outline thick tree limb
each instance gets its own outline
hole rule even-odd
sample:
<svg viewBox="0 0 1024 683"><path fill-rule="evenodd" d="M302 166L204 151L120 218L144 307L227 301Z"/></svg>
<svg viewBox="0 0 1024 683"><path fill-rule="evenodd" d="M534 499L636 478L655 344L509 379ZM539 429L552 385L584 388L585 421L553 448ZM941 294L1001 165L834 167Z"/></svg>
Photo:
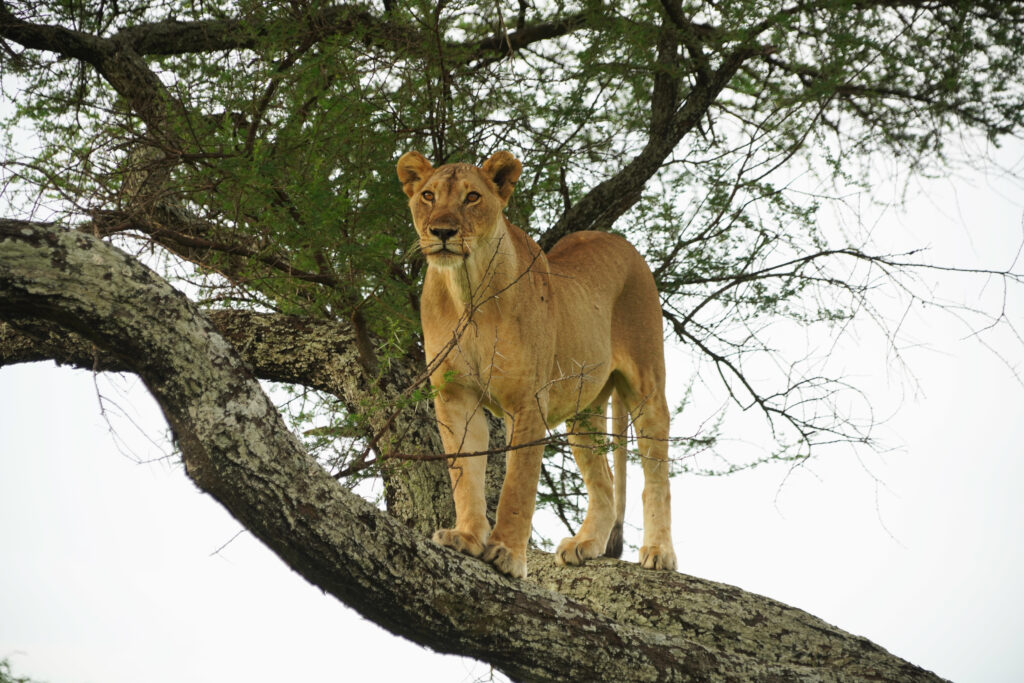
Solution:
<svg viewBox="0 0 1024 683"><path fill-rule="evenodd" d="M124 28L106 39L60 27L37 24L17 19L6 6L0 6L0 35L32 49L41 49L92 62L93 56L105 43L141 56L161 56L250 49L255 48L266 34L282 31L285 27L310 33L318 40L330 37L353 35L365 44L393 51L406 51L420 45L432 44L434 39L419 26L378 15L361 5L335 5L301 16L288 12L260 18L259 24L243 18L228 18L188 21L167 20L137 24ZM457 43L445 43L445 50L464 55L467 61L506 55L535 43L570 34L585 27L588 14L580 12L522 24L513 31L496 33L489 37Z"/></svg>
<svg viewBox="0 0 1024 683"><path fill-rule="evenodd" d="M748 662L749 668L736 673L736 680L824 680L881 680L904 681L941 680L906 663L890 668L892 655L870 641L850 635L798 609L729 586L677 573L663 574L644 570L638 566L604 558L590 562L583 568L556 567L546 554L535 552L529 556L529 570L537 583L591 606L605 614L624 620L639 620L664 633L677 635L702 646L713 660L724 656Z"/></svg>
<svg viewBox="0 0 1024 683"><path fill-rule="evenodd" d="M141 377L156 398L176 435L189 476L302 576L389 630L440 651L457 652L487 661L514 677L541 680L708 680L809 677L824 680L939 680L933 675L803 613L742 591L676 574L643 572L620 561L595 562L582 569L551 568L549 556L533 555L530 568L540 582L506 580L484 564L435 546L340 486L303 451L239 357L204 315L167 283L126 254L82 233L17 221L0 221L0 319L36 318L55 322L108 351Z"/></svg>
<svg viewBox="0 0 1024 683"><path fill-rule="evenodd" d="M0 2L0 38L5 38L31 49L49 51L90 64L120 94L126 98L134 112L156 133L167 135L164 124L172 100L157 76L131 47L112 40L59 26L40 25L21 20L12 14L6 3Z"/></svg>
<svg viewBox="0 0 1024 683"><path fill-rule="evenodd" d="M421 357L392 358L386 369L372 374L361 361L358 334L351 326L337 322L231 310L209 311L207 316L259 378L310 387L338 397L349 410L360 415L367 429L366 439L376 441L378 453L444 452L430 406L423 402L403 403L408 389L424 365ZM0 315L9 322L0 324L0 365L49 359L62 363L99 371L133 371L117 348L98 347L93 341L46 320L35 320L22 316ZM397 462L384 464L382 472L388 509L412 529L425 535L455 522L449 480L443 461L413 463ZM504 468L497 457L488 465L489 478L499 481L488 490L497 491ZM0 220L0 225L45 229L45 224Z"/></svg>
<svg viewBox="0 0 1024 683"><path fill-rule="evenodd" d="M217 310L204 313L218 331L232 346L256 377L266 380L305 386L342 398L353 381L363 381L355 355L355 341L350 326L333 321L319 321L291 316L235 310ZM130 372L131 368L116 354L102 349L84 337L45 320L16 318L0 324L0 366L20 363L53 360L62 365L97 371Z"/></svg>

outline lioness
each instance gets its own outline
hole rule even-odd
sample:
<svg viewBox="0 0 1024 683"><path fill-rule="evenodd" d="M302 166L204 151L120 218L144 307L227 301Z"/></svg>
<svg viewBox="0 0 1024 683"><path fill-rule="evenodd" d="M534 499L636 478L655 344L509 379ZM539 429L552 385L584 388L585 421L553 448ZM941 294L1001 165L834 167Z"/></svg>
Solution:
<svg viewBox="0 0 1024 683"><path fill-rule="evenodd" d="M636 250L623 238L600 232L578 232L561 239L546 256L529 236L506 219L503 212L523 167L510 152L497 152L482 165L448 164L435 169L424 156L414 150L403 155L396 166L428 266L420 305L426 355L431 364L437 419L446 454L467 454L488 449L488 430L482 407L505 419L508 441L507 467L493 531L485 515L484 479L486 456L456 457L449 464L456 511L456 528L436 531L433 541L492 563L503 574L526 577L526 549L531 530L546 430L566 421L573 454L582 472L590 503L579 533L560 542L555 555L557 564L577 564L606 552L619 556L625 504L625 446L620 443L615 456L615 489L604 450L595 447L595 429L578 416L583 413L603 415L611 394L617 434L625 434L627 409L637 432L644 473L644 543L640 550L640 565L654 569L675 569L676 561L671 539L667 447L669 416L664 393L665 377L660 301L650 269Z"/></svg>

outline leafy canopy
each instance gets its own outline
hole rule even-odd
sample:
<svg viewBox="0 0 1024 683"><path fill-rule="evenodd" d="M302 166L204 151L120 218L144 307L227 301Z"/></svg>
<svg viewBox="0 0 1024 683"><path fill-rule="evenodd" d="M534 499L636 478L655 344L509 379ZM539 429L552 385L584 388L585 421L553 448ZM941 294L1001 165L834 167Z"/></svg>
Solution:
<svg viewBox="0 0 1024 683"><path fill-rule="evenodd" d="M918 172L940 172L957 136L980 135L993 142L1021 131L1024 112L1024 6L1006 2L903 1L544 1L367 3L65 0L46 2L20 0L1 7L6 199L22 211L63 215L142 250L156 245L193 265L181 274L206 303L350 321L359 332L367 365L379 368L417 351L417 295L423 269L392 167L401 152L418 148L434 162L479 161L500 148L514 151L526 168L509 209L510 218L547 246L568 230L597 229L622 231L643 250L658 280L669 330L685 349L712 395L760 410L776 443L751 460L807 456L820 443L868 440L871 423L836 397L843 378L817 372L813 364L773 348L769 328L783 319L828 330L875 309L871 293L881 280L904 281L925 261L871 252L867 234L837 234L821 220L821 207L872 182L871 169L880 161ZM680 441L681 452L713 446L721 415ZM346 434L358 420L341 417Z"/></svg>

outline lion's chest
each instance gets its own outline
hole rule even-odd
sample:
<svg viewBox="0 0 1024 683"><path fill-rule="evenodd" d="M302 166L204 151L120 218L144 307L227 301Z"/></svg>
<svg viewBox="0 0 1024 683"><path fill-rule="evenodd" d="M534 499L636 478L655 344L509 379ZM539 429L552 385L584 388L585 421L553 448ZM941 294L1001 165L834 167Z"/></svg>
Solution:
<svg viewBox="0 0 1024 683"><path fill-rule="evenodd" d="M586 408L603 392L611 369L609 340L573 334L579 330L561 330L558 322L564 322L550 311L543 316L518 316L507 306L499 315L489 316L482 311L469 322L452 320L446 330L442 324L424 324L429 358L439 359L431 380L435 387L468 389L493 413L500 414L526 408L541 408L553 426Z"/></svg>
<svg viewBox="0 0 1024 683"><path fill-rule="evenodd" d="M475 286L477 305L468 304L454 285L451 271L429 269L424 287L421 311L428 362L432 364L432 384L438 388L467 389L480 398L480 402L496 413L538 408L559 421L590 405L603 389L610 372L609 306L595 302L584 291L587 287L571 282L551 283L546 269L530 261L513 266L505 262L495 267L496 279L487 287Z"/></svg>
<svg viewBox="0 0 1024 683"><path fill-rule="evenodd" d="M470 390L481 397L483 404L496 412L503 409L514 409L544 393L548 380L543 359L552 357L551 335L541 333L541 339L530 335L527 339L521 327L504 324L495 324L480 314L471 321L453 325L446 333L440 330L429 332L425 323L425 336L428 358L438 358L437 368L432 374L432 383L437 387L454 384Z"/></svg>

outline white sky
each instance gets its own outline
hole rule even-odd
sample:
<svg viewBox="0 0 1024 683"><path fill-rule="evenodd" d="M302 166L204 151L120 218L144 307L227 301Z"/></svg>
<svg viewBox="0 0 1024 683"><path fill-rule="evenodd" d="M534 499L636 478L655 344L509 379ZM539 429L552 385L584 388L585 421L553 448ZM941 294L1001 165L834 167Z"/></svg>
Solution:
<svg viewBox="0 0 1024 683"><path fill-rule="evenodd" d="M488 666L459 658L436 655L388 634L305 582L245 533L231 542L240 525L186 479L180 468L163 462L135 463L162 456L165 427L157 408L134 377L98 377L46 363L0 369L0 658L9 657L14 672L54 683L223 682L374 680L470 681L489 676ZM925 313L908 319L908 334L927 346L905 352L918 386L885 367L885 348L868 340L848 360L879 406L902 405L880 432L887 443L902 447L886 453L839 451L794 472L775 466L715 480L681 476L673 481L675 543L681 571L771 596L872 640L898 655L956 681L1024 681L1024 498L1017 491L1024 482L1024 391L1000 361L947 317ZM905 213L887 212L875 233L935 246L934 261L958 264L975 259L990 266L1008 266L1021 241L1024 201L1019 183L972 175L920 185ZM936 277L936 282L967 300L992 295L995 284ZM1024 324L1024 295L1012 294L1007 313L1016 325ZM1022 345L1003 344L1009 362L1020 368ZM639 496L633 496L626 521L640 524ZM1002 159L1018 165L1024 148L1016 144ZM112 416L116 437L100 413L98 393ZM138 426L115 414L126 410Z"/></svg>

